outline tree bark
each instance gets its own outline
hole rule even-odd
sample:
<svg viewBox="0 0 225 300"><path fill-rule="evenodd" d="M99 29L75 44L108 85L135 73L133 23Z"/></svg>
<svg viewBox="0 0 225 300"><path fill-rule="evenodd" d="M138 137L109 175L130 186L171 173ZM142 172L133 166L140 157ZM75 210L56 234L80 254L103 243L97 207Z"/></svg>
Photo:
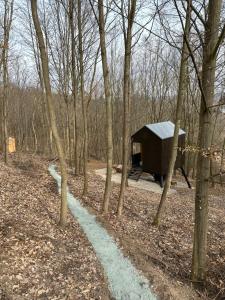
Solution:
<svg viewBox="0 0 225 300"><path fill-rule="evenodd" d="M48 108L50 123L53 135L56 145L60 163L61 175L61 203L60 220L59 222L60 226L65 226L66 222L67 214L67 169L66 162L63 149L57 127L55 111L53 101L50 81L49 72L48 57L41 27L37 11L37 0L31 0L32 16L37 37L40 51L41 60L43 76L44 83L46 95L47 104Z"/></svg>
<svg viewBox="0 0 225 300"><path fill-rule="evenodd" d="M221 7L222 1L220 0L215 1L210 0L208 6L208 17L205 28L205 39L203 49L202 81L202 85L204 93L205 103L202 98L200 112L200 122L198 144L199 149L206 152L209 151L211 144L212 116L208 107L212 105L214 97L214 88L216 64L216 55L214 50L217 44L220 19ZM196 183L195 204L195 216L194 239L193 247L192 270L192 281L198 285L202 285L206 278L206 266L207 244L208 218L208 192L210 172L210 160L209 155L198 154Z"/></svg>
<svg viewBox="0 0 225 300"><path fill-rule="evenodd" d="M103 213L108 213L109 202L111 191L112 185L111 180L112 174L113 152L113 147L112 124L112 103L110 87L109 68L108 69L107 55L105 37L105 22L103 4L103 0L98 0L98 6L99 18L98 23L99 27L100 41L102 64L104 83L104 88L106 104L107 131L107 170L105 188L104 192L103 209Z"/></svg>
<svg viewBox="0 0 225 300"><path fill-rule="evenodd" d="M223 181L222 174L223 170L223 166L224 168L223 163L224 158L225 144L225 139L224 137L222 148L221 154L220 169L220 183L222 187Z"/></svg>
<svg viewBox="0 0 225 300"><path fill-rule="evenodd" d="M4 160L5 164L8 164L8 126L7 122L8 116L8 66L8 58L9 40L9 36L11 27L14 1L12 0L11 1L5 0L4 3L4 11L3 32L3 43L2 56L3 78L3 97L2 102L3 118L3 122L2 129L3 127L4 145Z"/></svg>
<svg viewBox="0 0 225 300"><path fill-rule="evenodd" d="M75 45L76 47L75 38L74 17L74 0L70 0L69 3L69 12L70 16L69 19L70 23L71 41L71 61L72 69L71 67L72 87L73 102L74 116L74 159L75 175L79 175L80 172L79 167L79 134L78 130L77 109L77 90L78 92L77 83L76 72L75 51Z"/></svg>
<svg viewBox="0 0 225 300"><path fill-rule="evenodd" d="M130 141L129 143L130 133L130 78L131 60L132 38L132 30L136 8L136 0L131 0L131 3L129 4L128 21L127 29L124 33L125 53L124 62L123 97L123 104L124 108L123 115L123 155L122 164L123 166L122 171L121 184L118 204L117 209L117 215L121 217L123 208L125 189L126 189L127 175L128 166L129 152L130 146L129 148Z"/></svg>
<svg viewBox="0 0 225 300"><path fill-rule="evenodd" d="M34 140L34 150L33 154L34 156L37 152L38 146L37 134L36 132L34 120L35 120L35 108L32 114L32 123L31 121L32 125L32 129Z"/></svg>
<svg viewBox="0 0 225 300"><path fill-rule="evenodd" d="M82 29L82 25L81 4L81 0L78 0L78 36L79 44L78 48L79 54L80 76L80 90L82 106L83 121L84 133L84 137L83 158L83 169L84 177L83 192L83 196L87 196L88 185L87 170L88 150L88 137L87 116L87 106L85 97L84 92L84 69L83 48L83 44Z"/></svg>

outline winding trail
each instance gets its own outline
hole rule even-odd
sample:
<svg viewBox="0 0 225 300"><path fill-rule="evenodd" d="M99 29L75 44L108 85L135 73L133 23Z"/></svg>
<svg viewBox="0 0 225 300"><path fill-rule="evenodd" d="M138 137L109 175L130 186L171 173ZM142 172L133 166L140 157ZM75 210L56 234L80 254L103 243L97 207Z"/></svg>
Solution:
<svg viewBox="0 0 225 300"><path fill-rule="evenodd" d="M132 264L129 259L125 258L113 239L101 225L96 221L96 217L88 212L72 194L68 191L67 193L68 197L68 205L73 215L78 221L92 245L95 251L97 256L103 267L108 279L111 295L117 300L156 300L155 295L151 292L148 281L144 276L140 275ZM59 193L61 189L61 176L57 173L54 165L49 166L49 172L57 182Z"/></svg>

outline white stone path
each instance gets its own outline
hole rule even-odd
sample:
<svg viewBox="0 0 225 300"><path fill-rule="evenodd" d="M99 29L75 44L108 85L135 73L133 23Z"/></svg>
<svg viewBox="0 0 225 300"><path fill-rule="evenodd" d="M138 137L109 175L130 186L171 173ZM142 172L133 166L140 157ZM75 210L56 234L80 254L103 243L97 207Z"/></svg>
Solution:
<svg viewBox="0 0 225 300"><path fill-rule="evenodd" d="M144 276L140 274L132 264L129 259L125 257L113 239L101 225L96 221L96 217L88 212L80 203L78 199L75 199L73 195L68 190L68 205L73 215L79 223L93 247L99 260L103 267L108 280L109 287L112 297L118 300L156 300L155 296L150 289L148 281ZM57 182L59 193L61 189L61 176L56 172L54 164L49 167L49 172Z"/></svg>
<svg viewBox="0 0 225 300"><path fill-rule="evenodd" d="M138 181L130 179L128 179L128 184L131 188L132 187L140 189L145 190L159 194L162 194L163 189L161 188L159 184L151 181L144 180L140 178ZM122 183L121 182L121 174L119 173L114 173L112 176L112 181L118 184ZM102 168L104 169L99 169L95 170L95 174L100 175L105 181L106 177L106 168ZM168 191L168 193L169 195L177 192L176 191L176 190L172 188ZM177 187L186 187L186 185L180 182L178 182L177 185Z"/></svg>

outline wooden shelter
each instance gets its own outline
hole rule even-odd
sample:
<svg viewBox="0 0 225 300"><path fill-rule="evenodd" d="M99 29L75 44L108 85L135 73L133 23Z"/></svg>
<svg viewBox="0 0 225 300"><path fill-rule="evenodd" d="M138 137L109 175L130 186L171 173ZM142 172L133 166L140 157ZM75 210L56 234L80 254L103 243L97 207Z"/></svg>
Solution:
<svg viewBox="0 0 225 300"><path fill-rule="evenodd" d="M170 121L156 123L152 124L148 124L143 127L131 136L131 142L132 168L133 169L139 170L139 173L144 172L149 173L153 175L156 181L160 181L161 187L168 171L170 156L172 148L172 140L174 133L174 129L175 125ZM180 150L178 153L175 165L175 169L181 168L183 173L184 156ZM184 148L185 144L185 132L180 128L178 143L179 147ZM134 143L140 143L140 152L134 154Z"/></svg>

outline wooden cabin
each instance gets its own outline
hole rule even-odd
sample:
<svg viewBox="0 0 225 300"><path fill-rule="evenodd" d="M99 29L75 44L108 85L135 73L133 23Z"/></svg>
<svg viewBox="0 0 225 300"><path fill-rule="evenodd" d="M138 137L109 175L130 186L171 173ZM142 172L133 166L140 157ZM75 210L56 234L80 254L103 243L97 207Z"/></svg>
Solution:
<svg viewBox="0 0 225 300"><path fill-rule="evenodd" d="M143 173L144 172L149 173L153 175L157 181L160 181L161 185L163 180L167 174L172 146L172 140L174 133L174 129L175 125L170 121L156 123L152 124L148 124L143 127L131 136L131 141L132 168L139 167ZM183 168L184 164L184 155L179 150L178 153L175 165L175 169ZM179 147L184 148L185 144L185 132L180 128L178 143ZM140 152L134 154L134 144L139 142L140 146Z"/></svg>

